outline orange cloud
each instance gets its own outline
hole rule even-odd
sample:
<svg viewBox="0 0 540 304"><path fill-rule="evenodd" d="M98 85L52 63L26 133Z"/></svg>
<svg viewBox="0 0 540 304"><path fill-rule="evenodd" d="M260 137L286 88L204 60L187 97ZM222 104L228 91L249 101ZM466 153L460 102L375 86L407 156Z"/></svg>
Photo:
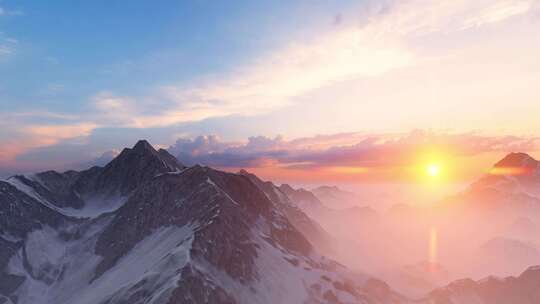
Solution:
<svg viewBox="0 0 540 304"><path fill-rule="evenodd" d="M98 125L90 123L79 123L77 124L47 125L31 125L22 128L21 132L22 134L15 138L3 142L0 146L0 165L6 166L12 163L18 154L33 148L53 145L65 139L69 139L81 136L87 136Z"/></svg>
<svg viewBox="0 0 540 304"><path fill-rule="evenodd" d="M68 125L33 125L25 127L24 130L27 134L33 138L35 146L51 145L56 143L60 141L60 140L89 135L91 131L97 127L97 124L84 122L80 123Z"/></svg>

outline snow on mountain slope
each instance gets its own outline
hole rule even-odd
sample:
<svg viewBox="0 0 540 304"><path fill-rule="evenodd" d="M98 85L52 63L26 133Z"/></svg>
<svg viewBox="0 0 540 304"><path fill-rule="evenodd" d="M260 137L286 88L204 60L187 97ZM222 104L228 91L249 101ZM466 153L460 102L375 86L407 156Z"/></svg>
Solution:
<svg viewBox="0 0 540 304"><path fill-rule="evenodd" d="M158 175L173 172L179 172L186 168L164 149L156 151L147 141L141 140L132 149L126 148L114 159L104 167L93 167L87 170L79 172L75 171L67 171L63 173L48 171L26 176L19 175L8 178L6 181L47 207L63 215L73 217L96 217L104 213L112 212L120 207L125 201L128 195L140 185Z"/></svg>
<svg viewBox="0 0 540 304"><path fill-rule="evenodd" d="M14 176L7 179L6 182L12 185L22 192L33 198L44 206L62 215L70 217L81 218L93 218L105 213L111 212L119 208L125 201L126 197L118 197L106 199L100 198L88 199L86 204L81 201L78 209L68 206L64 207L60 207L52 200L46 196L42 196L38 190L40 186L36 186L35 181L36 176Z"/></svg>
<svg viewBox="0 0 540 304"><path fill-rule="evenodd" d="M83 292L74 294L67 302L84 304L101 303L108 299L110 303L135 300L142 289L153 294L145 299L145 303L163 303L167 301L181 277L179 272L190 260L190 251L193 238L193 227L185 226L183 227L169 227L157 229L150 235L137 244L129 253L121 258L116 266L99 278L92 281L88 288L83 288Z"/></svg>
<svg viewBox="0 0 540 304"><path fill-rule="evenodd" d="M30 233L22 250L12 257L7 267L7 272L25 278L24 282L12 296L17 298L16 303L104 303L110 299L111 303L132 298L142 281L150 290L156 290L155 295L146 303L163 303L176 287L177 273L189 260L189 251L193 234L192 227L169 227L158 229L140 242L126 255L121 258L117 266L94 281L95 268L102 259L93 250L98 235L110 219L105 219L88 225L82 237L75 239L66 238L67 231L58 232L48 227Z"/></svg>
<svg viewBox="0 0 540 304"><path fill-rule="evenodd" d="M300 210L285 207L288 203L281 199L272 198L249 178L241 174L226 173L200 166L185 168L175 160L155 150L144 140L131 149L126 149L103 168L95 167L82 172L44 173L29 177L19 177L0 184L0 303L26 304L35 303L45 304L196 303L389 303L406 303L405 299L395 293L384 283L369 277L352 274L342 266L319 255L310 242L297 228L318 230ZM114 204L110 212L96 213L89 217L75 217L68 210L84 210L97 204L100 198L103 205ZM113 199L120 197L126 198L116 206Z"/></svg>

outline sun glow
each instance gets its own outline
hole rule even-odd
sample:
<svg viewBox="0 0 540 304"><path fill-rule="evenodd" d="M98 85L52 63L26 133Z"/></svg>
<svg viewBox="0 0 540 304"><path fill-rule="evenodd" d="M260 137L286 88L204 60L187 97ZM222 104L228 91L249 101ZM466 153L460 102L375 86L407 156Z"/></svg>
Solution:
<svg viewBox="0 0 540 304"><path fill-rule="evenodd" d="M431 177L437 177L439 176L441 172L441 168L440 165L433 163L434 164L429 164L426 168L426 173Z"/></svg>

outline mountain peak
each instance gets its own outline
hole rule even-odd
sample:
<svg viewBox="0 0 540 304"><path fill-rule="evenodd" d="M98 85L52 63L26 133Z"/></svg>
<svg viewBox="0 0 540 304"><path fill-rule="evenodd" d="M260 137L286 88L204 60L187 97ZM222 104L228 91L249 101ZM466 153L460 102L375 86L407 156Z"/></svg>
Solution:
<svg viewBox="0 0 540 304"><path fill-rule="evenodd" d="M282 184L279 186L280 190L281 190L286 193L291 193L295 191L294 187L293 189L289 184Z"/></svg>
<svg viewBox="0 0 540 304"><path fill-rule="evenodd" d="M148 141L143 139L144 140L140 140L133 146L132 150L140 152L145 151L157 152Z"/></svg>
<svg viewBox="0 0 540 304"><path fill-rule="evenodd" d="M497 168L533 168L539 166L539 162L528 154L520 152L516 153L514 152L507 155L501 160L495 164L496 169Z"/></svg>
<svg viewBox="0 0 540 304"><path fill-rule="evenodd" d="M185 168L179 161L166 150L162 149L156 150L147 140L141 139L131 149L127 148L122 151L111 163L125 163L127 167L138 167L142 166L140 169L148 170L152 168L158 173L164 173L164 172L181 170ZM152 164L153 168L147 165Z"/></svg>
<svg viewBox="0 0 540 304"><path fill-rule="evenodd" d="M238 173L238 174L243 175L251 175L251 173L244 169L241 169Z"/></svg>
<svg viewBox="0 0 540 304"><path fill-rule="evenodd" d="M81 193L100 193L104 195L112 197L119 196L124 196L130 193L140 185L150 180L158 175L173 172L178 172L186 168L179 161L165 150L161 149L157 151L145 140L140 140L131 148L126 148L117 156L104 167L97 172L85 174L85 178L77 183L84 189L79 189Z"/></svg>

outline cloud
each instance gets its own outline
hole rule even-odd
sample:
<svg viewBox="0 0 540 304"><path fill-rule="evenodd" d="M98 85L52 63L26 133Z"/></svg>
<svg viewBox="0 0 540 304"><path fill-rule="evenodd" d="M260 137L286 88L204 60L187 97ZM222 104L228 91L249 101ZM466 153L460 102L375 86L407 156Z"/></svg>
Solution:
<svg viewBox="0 0 540 304"><path fill-rule="evenodd" d="M72 120L78 120L80 117L77 115L61 113L54 112L48 111L41 111L36 111L13 112L9 113L0 113L0 119L4 120L11 118L30 118L49 119Z"/></svg>
<svg viewBox="0 0 540 304"><path fill-rule="evenodd" d="M14 53L16 45L19 44L17 40L13 38L8 36L0 30L0 60L4 59L8 57ZM24 14L20 11L8 10L4 7L0 7L0 18L11 16L18 16Z"/></svg>
<svg viewBox="0 0 540 304"><path fill-rule="evenodd" d="M262 136L249 138L245 143L220 141L217 136L200 136L193 139L180 138L168 151L178 156L180 160L189 164L199 163L227 169L246 168L254 169L267 167L288 170L299 170L315 174L319 170L335 170L346 168L361 168L366 170L353 170L349 172L366 173L368 169L383 170L390 168L403 168L418 163L421 157L434 153L450 162L460 159L472 159L483 154L496 152L503 153L514 151L524 151L528 152L540 150L540 138L511 136L491 136L474 133L442 133L418 130L409 133L395 134L366 134L354 133L327 135L286 140L281 137L270 138Z"/></svg>
<svg viewBox="0 0 540 304"><path fill-rule="evenodd" d="M3 16L20 16L24 15L24 12L20 10L13 10L9 9L9 10L3 7L0 7L0 17Z"/></svg>
<svg viewBox="0 0 540 304"><path fill-rule="evenodd" d="M371 6L362 17L362 22L350 21L361 19L340 13L339 21L326 30L315 30L310 37L299 39L249 59L228 71L181 83L171 83L146 87L143 83L140 94L103 90L90 96L88 106L78 114L52 113L48 111L31 111L16 113L3 113L10 117L0 125L13 135L11 139L2 139L0 160L8 161L29 150L59 143L73 138L77 140L92 133L106 137L115 130L120 133L128 129L138 129L134 134L166 129L224 117L255 117L286 110L298 106L287 123L290 128L297 127L310 112L317 113L317 118L309 120L314 125L302 127L302 134L311 134L324 128L325 132L361 129L363 120L386 126L392 123L411 129L417 127L397 114L404 107L411 109L407 115L415 123L419 120L414 113L449 108L472 103L462 95L475 100L488 100L489 106L469 120L491 121L491 108L507 110L506 104L494 102L484 96L495 89L489 77L505 74L485 72L485 67L490 65L482 62L482 81L474 81L464 66L470 63L445 51L426 52L415 44L419 39L436 37L446 41L444 34L463 32L496 26L539 10L535 0L457 0L453 1L421 0L393 1L369 1ZM249 147L233 146L215 139L205 139L198 149L214 148L216 153L230 153L228 163L232 164L239 161L264 163L256 151L266 151L268 160L280 155L279 162L286 161L285 154L293 162L296 155L324 158L326 148L347 146L348 136L354 136L357 143L361 141L359 134L342 135L287 141L282 138L253 138L248 141ZM450 86L463 83L485 83L489 88L481 88L481 96L473 96L467 88ZM0 54L10 54L17 42L0 34ZM475 63L486 57L486 49L479 49L470 56ZM432 113L425 124L439 125L440 118ZM430 74L441 74L447 77L434 84L424 81L436 79ZM515 82L530 87L525 78L513 77ZM490 46L489 53L504 53L505 50ZM416 74L399 73L416 67L421 67ZM344 127L338 124L343 116L351 122ZM257 130L260 135L281 133L276 131L261 132ZM354 153L344 148L333 153ZM386 79L392 72L402 76ZM443 57L458 58L453 61L443 61ZM444 93L433 94L439 86ZM455 66L461 67L457 73L453 74ZM455 40L449 39L446 43L454 45ZM515 58L527 58L531 56L511 56ZM425 62L434 62L427 69ZM190 130L197 134L204 133L199 130ZM525 100L528 96L512 97ZM511 90L515 92L530 92L525 90ZM329 131L328 126L339 126ZM63 89L53 85L50 89ZM376 137L379 142L385 139Z"/></svg>
<svg viewBox="0 0 540 304"><path fill-rule="evenodd" d="M536 1L528 1L496 1L485 6L480 11L480 13L475 16L471 16L463 21L463 28L477 27L488 24L500 22L513 17L525 14L534 9L534 5L538 5Z"/></svg>
<svg viewBox="0 0 540 304"><path fill-rule="evenodd" d="M89 134L97 126L92 123L86 123L81 123L68 124L54 125L32 125L24 127L23 131L38 140L37 145L49 145L54 144L64 139L69 139L81 136L85 136Z"/></svg>
<svg viewBox="0 0 540 304"><path fill-rule="evenodd" d="M14 53L15 52L15 48L18 43L18 41L14 39L7 36L1 32L0 33L0 59L4 59L8 57Z"/></svg>
<svg viewBox="0 0 540 304"><path fill-rule="evenodd" d="M415 130L407 133L342 133L287 139L281 136L270 137L264 136L254 136L241 141L224 140L215 135L198 136L190 138L184 137L178 139L168 150L186 165L201 164L232 171L245 168L271 180L292 181L312 180L319 176L325 176L327 181L336 181L348 178L356 181L361 180L394 181L407 179L406 167L426 161L425 156L434 153L446 162L461 171L454 179L464 180L476 177L507 153L516 151L533 152L540 150L540 138L517 136L495 136L478 133L459 133ZM113 129L97 129L104 134L94 131L86 136L70 138L70 132L80 133L87 129L83 126L72 126L61 132L57 129L47 131L59 132L56 144L36 146L26 143L13 142L5 147L10 148L23 144L27 144L24 151L8 155L15 160L5 163L0 162L0 171L9 173L36 171L48 169L83 169L95 165L103 165L115 156L122 148L132 146L138 138L149 138L153 144L161 146L168 141L174 130L167 128L162 130L128 129L121 131Z"/></svg>
<svg viewBox="0 0 540 304"><path fill-rule="evenodd" d="M402 35L422 35L439 32L445 33L465 30L478 27L491 25L503 22L514 17L527 14L537 9L535 0L479 0L475 1L465 0L444 1L432 0L410 0L406 1L395 1L394 5L390 6L390 11L385 19L382 20L382 24L377 26L388 32L396 32Z"/></svg>
<svg viewBox="0 0 540 304"><path fill-rule="evenodd" d="M477 1L461 0L449 1L427 0L411 0L375 3L361 24L338 24L330 29L318 32L308 39L299 40L251 59L224 74L212 75L186 83L164 85L147 89L147 95L131 96L119 96L113 92L97 94L93 99L98 114L105 118L109 126L114 125L143 128L163 126L231 115L258 115L286 107L294 103L296 98L318 89L351 79L378 77L394 70L416 65L420 60L424 60L409 43L418 36L459 31L501 23L514 17L524 15L536 9L535 0L481 0Z"/></svg>
<svg viewBox="0 0 540 304"><path fill-rule="evenodd" d="M53 145L34 148L18 156L16 160L19 167L18 170L10 170L16 173L24 173L48 170L56 170L60 171L71 170L83 170L95 166L104 166L117 155L119 154L119 150L115 149L110 150L100 153L89 146L86 141L69 140ZM0 165L0 171L7 171L2 169Z"/></svg>
<svg viewBox="0 0 540 304"><path fill-rule="evenodd" d="M3 131L0 137L0 167L15 166L15 160L19 155L36 148L47 146L52 146L66 140L78 141L82 137L87 136L96 128L96 124L85 122L76 122L72 116L46 112L21 112L8 115L0 114L0 127ZM34 119L42 119L45 117L51 121L45 124ZM33 164L18 164L24 168L33 166Z"/></svg>
<svg viewBox="0 0 540 304"><path fill-rule="evenodd" d="M393 69L402 67L411 63L411 54L391 39L374 38L372 33L360 28L351 28L335 32L320 34L310 41L294 43L280 50L274 51L244 64L223 75L211 76L186 84L161 86L152 91L153 97L131 98L133 103L144 104L153 107L156 99L167 101L163 111L150 115L145 115L143 111L139 111L131 123L132 126L147 127L159 126L189 121L196 121L213 117L232 115L257 115L285 107L291 104L296 97L337 81L345 80L351 77L375 77Z"/></svg>

